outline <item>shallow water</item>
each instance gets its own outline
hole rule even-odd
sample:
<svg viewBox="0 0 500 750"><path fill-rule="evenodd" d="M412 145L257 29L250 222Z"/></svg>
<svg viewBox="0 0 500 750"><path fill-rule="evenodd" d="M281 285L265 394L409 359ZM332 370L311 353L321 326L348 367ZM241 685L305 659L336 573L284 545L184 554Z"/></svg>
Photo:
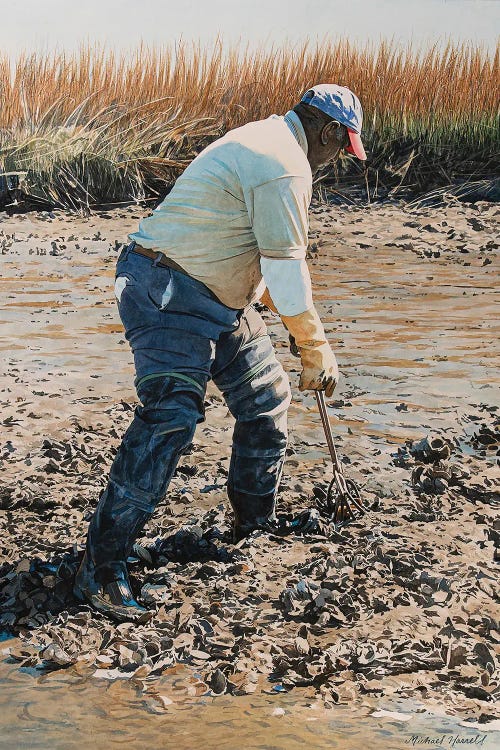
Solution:
<svg viewBox="0 0 500 750"><path fill-rule="evenodd" d="M444 260L437 265L419 261L411 254L400 255L397 263L389 250L379 250L375 256L356 256L359 272L364 268L369 280L361 287L343 277L353 272L347 264L334 269L334 263L317 262L314 278L321 278L328 290L320 293L321 303L331 311L323 319L333 341L340 339L339 353L340 367L346 382L368 392L350 399L349 416L364 419L358 430L386 437L409 437L414 429L422 430L422 415L433 430L445 427L450 423L450 412L456 416L468 402L498 403L498 392L494 384L496 379L498 320L495 310L496 291L490 266L465 273L462 266Z"/></svg>
<svg viewBox="0 0 500 750"><path fill-rule="evenodd" d="M456 717L434 715L409 701L400 701L384 708L390 715L373 717L374 710L367 705L339 706L326 710L296 691L287 695L276 695L204 697L165 706L151 695L143 694L130 681L89 678L67 670L38 676L3 662L0 667L0 748L21 750L80 750L91 745L96 748L173 748L187 750L198 747L210 750L300 750L311 747L320 750L361 750L368 741L372 750L387 750L409 747L426 738L443 747L477 746L494 749L500 733L461 725ZM155 683L155 693L175 697L184 676L181 671L177 679L168 676Z"/></svg>
<svg viewBox="0 0 500 750"><path fill-rule="evenodd" d="M498 362L497 346L499 327L494 301L496 297L496 264L483 266L477 259L467 268L445 256L431 261L383 244L368 251L353 253L332 241L310 264L317 302L331 342L336 351L343 379L334 396L350 405L329 410L342 433L349 426L354 436L368 435L375 439L400 442L422 428L422 414L430 429L447 428L451 417L461 416L467 403L500 404L495 382ZM66 248L60 256L32 254L33 240L24 242L19 226L11 253L2 257L3 315L0 323L1 349L9 354L8 363L26 374L26 381L43 374L62 378L57 389L62 396L71 384L86 378L89 392L97 396L132 397L133 371L130 352L124 339L113 296L114 263L117 254L105 240L66 242ZM123 239L128 224L136 226L134 217L121 222L119 230L108 225L110 239ZM270 317L270 330L278 342L285 341L281 323ZM314 407L313 397L296 395L291 417L301 402L307 407ZM42 227L48 236L35 242L50 249L50 227ZM64 231L79 234L86 230L68 224ZM285 354L288 367L297 369L297 362ZM74 248L75 244L85 247L85 254ZM93 380L87 380L90 368Z"/></svg>

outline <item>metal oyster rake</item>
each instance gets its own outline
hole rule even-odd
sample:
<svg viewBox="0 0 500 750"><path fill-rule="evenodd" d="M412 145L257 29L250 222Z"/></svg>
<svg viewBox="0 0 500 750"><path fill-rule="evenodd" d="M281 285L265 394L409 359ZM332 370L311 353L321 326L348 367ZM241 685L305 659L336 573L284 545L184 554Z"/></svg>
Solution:
<svg viewBox="0 0 500 750"><path fill-rule="evenodd" d="M332 520L336 528L356 518L353 507L362 513L365 513L358 488L354 481L345 477L340 463L338 459L324 397L324 391L315 391L318 407L333 466L333 477L330 483L325 498L316 497L316 501L319 511L325 516Z"/></svg>

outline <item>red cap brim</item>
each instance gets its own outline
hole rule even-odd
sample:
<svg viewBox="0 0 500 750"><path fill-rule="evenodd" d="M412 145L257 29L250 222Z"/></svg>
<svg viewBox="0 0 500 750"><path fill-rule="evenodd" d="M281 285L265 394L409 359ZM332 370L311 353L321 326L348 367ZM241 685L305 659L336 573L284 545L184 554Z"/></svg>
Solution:
<svg viewBox="0 0 500 750"><path fill-rule="evenodd" d="M348 133L350 141L350 145L346 148L347 152L353 154L358 158L363 161L367 159L366 153L360 137L361 136L348 128Z"/></svg>

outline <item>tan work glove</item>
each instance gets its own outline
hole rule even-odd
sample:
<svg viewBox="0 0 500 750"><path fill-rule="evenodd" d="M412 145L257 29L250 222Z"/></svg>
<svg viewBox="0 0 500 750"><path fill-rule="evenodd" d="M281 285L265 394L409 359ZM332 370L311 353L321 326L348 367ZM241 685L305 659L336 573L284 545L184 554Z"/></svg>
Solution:
<svg viewBox="0 0 500 750"><path fill-rule="evenodd" d="M260 302L263 304L273 312L278 314L278 311L270 295L268 288L266 286L266 288L263 294L260 299Z"/></svg>
<svg viewBox="0 0 500 750"><path fill-rule="evenodd" d="M293 338L299 351L302 367L302 371L299 383L299 390L322 390L328 398L332 395L339 380L339 373L335 356L326 339L323 327L315 308L312 307L296 316L281 316L282 321Z"/></svg>

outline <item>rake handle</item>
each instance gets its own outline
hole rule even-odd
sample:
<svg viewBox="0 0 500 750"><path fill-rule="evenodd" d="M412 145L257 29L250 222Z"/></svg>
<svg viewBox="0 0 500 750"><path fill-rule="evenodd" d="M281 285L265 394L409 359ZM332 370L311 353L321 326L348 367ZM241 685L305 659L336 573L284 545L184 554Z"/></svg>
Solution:
<svg viewBox="0 0 500 750"><path fill-rule="evenodd" d="M317 390L315 392L318 408L324 431L326 440L332 461L335 474L339 474L343 476L342 468L340 466L334 442L330 423L324 398L324 392Z"/></svg>

